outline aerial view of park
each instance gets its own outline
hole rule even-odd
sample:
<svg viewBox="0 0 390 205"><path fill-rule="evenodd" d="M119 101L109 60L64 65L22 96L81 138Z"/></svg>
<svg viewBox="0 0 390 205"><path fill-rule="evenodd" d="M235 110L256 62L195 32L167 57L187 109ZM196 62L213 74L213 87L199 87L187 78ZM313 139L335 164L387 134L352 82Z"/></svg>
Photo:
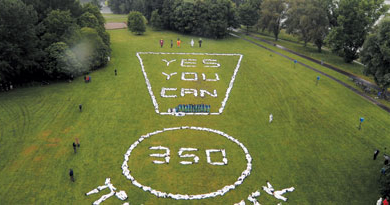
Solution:
<svg viewBox="0 0 390 205"><path fill-rule="evenodd" d="M0 205L61 204L96 204L140 205L159 204L274 205L281 204L308 205L319 204L327 205L362 204L390 205L390 2L383 0L67 0L0 0Z"/></svg>

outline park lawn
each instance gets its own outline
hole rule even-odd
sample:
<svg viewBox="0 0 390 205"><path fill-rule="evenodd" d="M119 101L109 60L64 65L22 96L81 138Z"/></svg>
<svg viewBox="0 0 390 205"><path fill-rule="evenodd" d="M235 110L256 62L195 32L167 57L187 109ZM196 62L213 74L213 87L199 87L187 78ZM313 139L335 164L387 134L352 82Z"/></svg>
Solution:
<svg viewBox="0 0 390 205"><path fill-rule="evenodd" d="M322 66L309 60L303 58L299 56L289 53L289 52L274 46L268 44L254 38L251 38L244 34L240 33L235 33L235 34L262 45L268 48L276 51L291 58L295 59L299 62L303 63L334 77L343 82L353 87L369 96L373 98L377 98L377 93L372 91L368 93L366 93L352 81L352 79L342 74ZM382 99L375 99L378 101L383 104L387 106L390 106L390 102L388 100ZM293 62L291 60L291 67L294 68ZM321 76L321 73L316 76ZM295 65L298 66L302 66L300 65Z"/></svg>
<svg viewBox="0 0 390 205"><path fill-rule="evenodd" d="M114 14L102 13L102 14L106 21L106 23L120 23L122 22L126 23L127 21L127 15L125 14Z"/></svg>
<svg viewBox="0 0 390 205"><path fill-rule="evenodd" d="M326 46L322 47L322 51L323 52L319 53L317 47L311 43L308 43L306 47L303 46L303 43L293 38L287 38L288 36L292 36L285 33L283 33L282 37L276 42L274 38L266 34L268 33L257 33L253 33L253 35L260 37L271 42L276 43L287 48L305 55L318 60L322 60L326 63L334 66L368 81L375 83L372 76L367 76L363 74L364 66L355 62L351 63L347 63L340 57L332 53ZM289 40L284 40L286 38Z"/></svg>
<svg viewBox="0 0 390 205"><path fill-rule="evenodd" d="M90 204L108 191L88 196L83 194L103 184L107 176L118 190L126 190L129 204L233 204L247 198L253 191L260 190L261 196L257 198L261 204L276 204L280 202L260 189L269 180L276 190L294 186L296 191L284 195L290 199L285 204L373 204L378 198L378 179L382 161L372 161L372 155L375 148L382 149L390 139L389 117L387 113L332 80L322 78L319 86L315 86L315 72L299 66L292 70L291 62L245 41L231 37L221 40L203 39L202 48L188 46L192 37L166 31L156 32L149 30L143 35L137 37L124 29L109 31L112 44L111 61L106 67L91 73L92 82L86 85L81 76L71 83L58 83L48 86L19 89L0 94L0 184L3 190L0 194L1 204ZM128 147L142 135L165 128L179 126L194 126L210 128L224 132L236 138L247 147L253 159L251 175L240 186L223 196L199 201L177 201L170 199L160 199L136 187L122 175L121 165ZM238 177L246 162L242 151L234 144L219 135L189 132L171 132L148 139L136 148L128 163L133 175L143 184L169 192L194 194L215 191L226 183L233 183ZM156 52L236 53L245 55L223 114L214 116L192 116L178 117L157 115L154 109L136 53L149 51ZM171 150L171 161L169 165L153 165L148 146L168 146ZM205 149L225 149L229 162L227 166L213 166L205 163ZM200 163L193 165L180 165L177 155L179 147L197 147ZM181 48L170 48L166 43L179 37L183 42ZM71 145L76 136L81 140L81 147L75 155ZM166 80L153 79L153 89L165 86ZM147 72L159 76L164 68L157 65ZM70 182L68 174L69 168L74 168L76 183ZM104 204L124 204L114 197L107 200ZM357 129L360 116L365 118L361 131ZM162 107L168 107L173 104L169 101L160 101ZM160 48L158 41L162 38L166 41L164 48ZM270 125L268 117L272 112L274 120ZM78 104L83 104L83 112L78 111ZM114 77L114 69L118 69L118 76ZM226 83L229 79L221 78L221 82ZM221 69L221 75L229 75ZM152 59L156 64L160 59Z"/></svg>

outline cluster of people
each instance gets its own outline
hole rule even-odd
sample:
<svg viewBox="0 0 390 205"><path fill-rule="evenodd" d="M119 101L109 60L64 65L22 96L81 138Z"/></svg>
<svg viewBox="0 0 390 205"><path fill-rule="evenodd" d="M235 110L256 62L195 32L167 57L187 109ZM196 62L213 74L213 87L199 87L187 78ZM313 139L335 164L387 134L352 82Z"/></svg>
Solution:
<svg viewBox="0 0 390 205"><path fill-rule="evenodd" d="M91 76L87 75L89 76L84 76L84 82L87 83L91 82Z"/></svg>
<svg viewBox="0 0 390 205"><path fill-rule="evenodd" d="M165 153L163 154L158 154L154 153L149 155L149 156L154 157L164 158L165 160L166 161L162 161L154 160L153 163L158 164L165 164L165 163L169 164L170 158L170 150L168 148L160 146L156 146L158 147L149 147L150 150L165 150Z"/></svg>
<svg viewBox="0 0 390 205"><path fill-rule="evenodd" d="M111 178L106 178L105 185L99 186L95 189L94 189L89 192L85 194L86 196L97 193L107 188L110 190L110 193L104 195L93 203L93 205L98 205L107 199L115 195L117 198L123 201L127 199L128 198L126 193L123 191L116 192L116 188L111 184L110 179Z"/></svg>
<svg viewBox="0 0 390 205"><path fill-rule="evenodd" d="M183 42L179 39L181 38L177 38L177 39L176 43L178 48L180 48L182 43ZM203 41L200 37L198 41L199 45L199 48L201 48ZM160 42L160 47L163 48L164 44L164 40L162 39L160 39L159 44ZM195 42L194 39L191 39L190 43L191 47L194 47ZM170 43L171 48L173 48L173 41L171 38Z"/></svg>
<svg viewBox="0 0 390 205"><path fill-rule="evenodd" d="M229 191L236 188L236 186L242 184L245 178L250 175L250 172L252 168L252 164L251 163L252 159L246 147L236 139L220 131L207 128L196 127L182 126L183 127L164 128L164 130L160 130L141 136L137 141L132 144L124 156L125 159L122 165L122 173L127 179L131 180L133 184L143 190L151 193L158 197L163 198L168 198L166 197L172 198L178 200L185 199L183 200L203 199L212 197L221 196L225 194ZM132 151L134 149L144 140L154 135L162 133L166 131L180 130L182 129L187 129L203 131L211 132L223 136L239 145L243 150L245 154L247 161L247 169L243 171L237 181L232 185L228 185L219 190L215 192L205 194L193 195L186 195L167 193L155 190L150 187L142 185L137 181L135 179L131 174L127 164ZM154 149L163 149L164 147L159 146Z"/></svg>
<svg viewBox="0 0 390 205"><path fill-rule="evenodd" d="M283 195L288 192L292 192L296 189L293 187L292 187L280 190L281 191L275 191L272 185L267 181L267 187L265 186L262 187L264 191L270 195L274 196L275 198L285 201L287 201L287 198L283 196Z"/></svg>
<svg viewBox="0 0 390 205"><path fill-rule="evenodd" d="M13 87L12 83L3 83L1 84L0 85L0 91L9 91L13 89Z"/></svg>
<svg viewBox="0 0 390 205"><path fill-rule="evenodd" d="M385 153L383 155L384 159L383 166L381 169L381 177L386 175L386 173L390 171L390 166L389 162L390 160L390 156ZM381 198L377 201L377 205L389 205L390 200L389 196L382 196L384 197L379 197ZM376 160L380 152L381 151L377 149L374 151L373 160ZM385 150L386 152L386 147Z"/></svg>
<svg viewBox="0 0 390 205"><path fill-rule="evenodd" d="M224 149L210 149L206 150L207 161L209 164L216 165L227 165L228 161L226 157L226 153ZM222 158L223 156L222 162L212 162L211 160L210 153L212 153L213 152L221 152L222 154Z"/></svg>
<svg viewBox="0 0 390 205"><path fill-rule="evenodd" d="M181 104L176 107L174 112L178 112L193 113L197 113L201 112L210 113L210 109L211 107L210 105L200 104Z"/></svg>
<svg viewBox="0 0 390 205"><path fill-rule="evenodd" d="M195 160L193 161L181 161L180 164L187 165L195 163L195 164L199 162L199 157L193 154L186 154L182 155L183 152L198 151L198 149L194 148L180 148L180 149L178 153L178 154L180 157L181 158L192 158Z"/></svg>

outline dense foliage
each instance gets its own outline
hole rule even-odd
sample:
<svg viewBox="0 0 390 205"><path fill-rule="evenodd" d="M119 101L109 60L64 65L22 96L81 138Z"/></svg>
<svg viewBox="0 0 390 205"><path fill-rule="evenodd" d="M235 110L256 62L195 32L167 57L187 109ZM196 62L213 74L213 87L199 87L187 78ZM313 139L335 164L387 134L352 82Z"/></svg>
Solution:
<svg viewBox="0 0 390 205"><path fill-rule="evenodd" d="M287 29L287 33L291 33L299 35L300 39L304 41L305 46L309 41L313 41L316 45L318 47L318 51L321 52L321 48L324 43L324 40L327 34L328 34L330 22L328 18L330 11L326 8L328 8L329 2L322 0L290 0L289 7L287 14L287 19L285 23Z"/></svg>
<svg viewBox="0 0 390 205"><path fill-rule="evenodd" d="M382 15L388 10L388 7L384 5L384 0L340 0L335 11L337 14L337 25L333 28L328 36L327 41L333 52L335 52L342 56L346 62L351 62L359 57L358 51L362 46L369 32L374 24L378 19Z"/></svg>
<svg viewBox="0 0 390 205"><path fill-rule="evenodd" d="M282 24L282 20L285 16L287 4L286 5L286 0L264 0L264 1L261 5L261 16L259 22L260 26L263 30L267 29L268 31L273 33L277 42L278 39L278 35L279 35Z"/></svg>
<svg viewBox="0 0 390 205"><path fill-rule="evenodd" d="M127 13L131 11L139 11L148 19L152 26L156 28L156 23L163 28L177 31L188 34L192 34L217 38L221 38L227 35L227 27L238 27L238 16L235 4L230 0L196 0L192 1L176 0L147 0L143 1L131 0L109 0L109 5L115 13ZM160 17L161 22L155 21ZM154 14L152 19L152 13Z"/></svg>
<svg viewBox="0 0 390 205"><path fill-rule="evenodd" d="M133 11L129 13L127 23L128 29L132 32L138 34L136 35L140 35L146 31L146 21L144 17L140 12L136 11Z"/></svg>
<svg viewBox="0 0 390 205"><path fill-rule="evenodd" d="M379 28L371 35L365 41L361 55L361 61L366 65L365 70L365 74L373 76L376 83L385 91L390 87L390 18L386 18L379 24Z"/></svg>
<svg viewBox="0 0 390 205"><path fill-rule="evenodd" d="M104 20L98 8L91 4L86 4L82 5L76 0L53 0L49 1L41 0L0 0L0 84L6 85L15 84L21 84L33 81L45 81L53 79L65 79L82 74L105 65L110 52L110 38L104 27Z"/></svg>

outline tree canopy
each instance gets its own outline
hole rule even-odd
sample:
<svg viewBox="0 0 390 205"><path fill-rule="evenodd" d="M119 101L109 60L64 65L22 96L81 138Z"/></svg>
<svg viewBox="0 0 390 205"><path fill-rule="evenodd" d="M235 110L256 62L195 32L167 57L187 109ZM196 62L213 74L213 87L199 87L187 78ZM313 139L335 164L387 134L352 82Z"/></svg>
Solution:
<svg viewBox="0 0 390 205"><path fill-rule="evenodd" d="M105 65L110 52L110 41L108 33L104 30L104 20L98 8L90 3L82 5L76 0L53 0L49 1L43 0L0 0L0 39L0 84L4 83L9 84L19 84L26 83L30 81L38 81L54 79L65 79L71 76L76 76ZM92 37L89 33L93 33ZM89 51L86 53L81 51Z"/></svg>
<svg viewBox="0 0 390 205"><path fill-rule="evenodd" d="M366 65L364 72L367 75L372 75L377 85L381 87L385 92L390 86L390 16L381 21L377 30L373 34L369 35L363 46L361 54L361 61Z"/></svg>
<svg viewBox="0 0 390 205"><path fill-rule="evenodd" d="M337 53L344 58L345 62L351 62L359 57L358 52L372 27L377 20L382 15L388 10L388 6L384 5L384 0L340 0L336 9L337 17L337 25L333 27L327 38L328 43L333 52Z"/></svg>
<svg viewBox="0 0 390 205"><path fill-rule="evenodd" d="M286 11L287 7L286 0L264 0L261 5L260 10L260 16L259 24L263 31L266 29L274 34L276 42L278 39L278 35L279 35L282 24L282 20L285 16Z"/></svg>
<svg viewBox="0 0 390 205"><path fill-rule="evenodd" d="M316 0L289 0L289 8L286 15L287 19L285 22L287 33L299 35L300 39L304 41L304 47L310 41L314 42L318 48L318 51L321 52L321 48L324 43L324 40L329 30L328 7L327 3L330 1Z"/></svg>
<svg viewBox="0 0 390 205"><path fill-rule="evenodd" d="M129 12L127 24L128 28L130 31L139 35L143 34L146 30L146 24L145 17L140 12L136 11Z"/></svg>

